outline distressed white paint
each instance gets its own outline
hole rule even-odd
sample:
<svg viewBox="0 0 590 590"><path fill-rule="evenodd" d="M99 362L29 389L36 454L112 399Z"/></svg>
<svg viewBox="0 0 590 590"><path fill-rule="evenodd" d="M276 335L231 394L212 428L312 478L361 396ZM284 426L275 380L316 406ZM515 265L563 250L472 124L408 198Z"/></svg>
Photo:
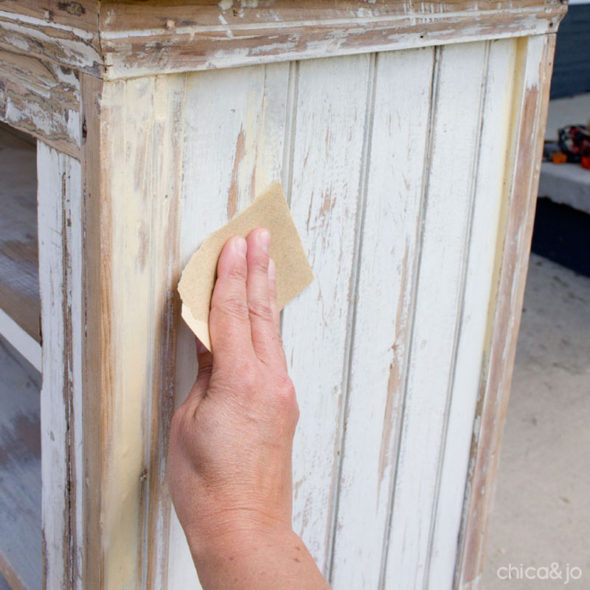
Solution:
<svg viewBox="0 0 590 590"><path fill-rule="evenodd" d="M423 588L428 564L429 542L433 508L436 500L439 450L444 426L455 353L457 324L461 310L463 290L463 262L470 223L470 212L474 194L472 181L480 128L480 96L485 75L485 43L445 47L441 49L436 86L431 148L417 286L404 405L385 576L385 588Z"/></svg>
<svg viewBox="0 0 590 590"><path fill-rule="evenodd" d="M183 152L183 183L181 207L180 246L180 265L184 265L203 239L216 228L227 222L229 215L250 203L254 196L272 183L280 179L286 128L290 68L288 64L246 68L234 71L196 73L188 76L185 103L185 140ZM173 514L170 535L169 566L169 588L174 589L192 588L197 586L196 574L181 527ZM182 401L192 386L196 372L194 337L183 324L178 332L177 353L177 404Z"/></svg>
<svg viewBox="0 0 590 590"><path fill-rule="evenodd" d="M43 381L41 397L43 506L43 528L46 564L46 587L51 590L66 587L77 556L71 553L75 529L82 530L81 496L84 487L81 483L82 474L81 341L82 336L81 291L81 259L82 253L80 209L81 203L81 169L78 161L38 142L37 152L39 257L43 344Z"/></svg>
<svg viewBox="0 0 590 590"><path fill-rule="evenodd" d="M0 309L0 335L9 341L11 345L31 363L37 370L41 371L42 367L42 354L41 345L19 326L10 316Z"/></svg>
<svg viewBox="0 0 590 590"><path fill-rule="evenodd" d="M464 299L452 387L449 401L448 420L440 448L439 468L441 472L436 511L434 515L429 577L429 587L452 587L463 502L461 491L465 488L477 398L481 377L483 356L486 348L485 337L492 300L492 284L496 254L500 213L504 200L504 184L509 125L511 115L514 74L515 42L509 41L491 42L482 118L482 126L475 182L475 198L472 224L467 252Z"/></svg>
<svg viewBox="0 0 590 590"><path fill-rule="evenodd" d="M299 66L293 144L290 195L291 211L316 279L283 313L282 331L290 374L295 384L301 415L294 443L293 469L294 489L293 523L295 531L301 535L322 571L328 573L332 529L334 525L344 401L343 387L347 370L354 278L354 266L358 245L359 220L364 192L362 170L365 163L369 107L373 90L374 72L372 56L364 56L301 62Z"/></svg>
<svg viewBox="0 0 590 590"><path fill-rule="evenodd" d="M363 227L350 372L342 469L339 490L338 514L331 579L334 588L377 588L380 576L380 562L388 522L392 475L396 464L395 447L400 416L407 354L407 340L422 197L424 157L427 146L432 73L434 53L432 48L380 54L377 61L375 97L369 163L366 171L367 199Z"/></svg>
<svg viewBox="0 0 590 590"><path fill-rule="evenodd" d="M252 196L276 178L282 180L317 279L286 309L283 316L283 338L302 413L294 450L294 524L335 589L386 587L451 587L469 452L490 301L502 192L514 58L513 40L383 54L193 74L187 80L180 260L182 266L204 237L251 201ZM182 531L173 518L169 558L169 588L183 588L198 583ZM196 371L193 338L183 325L178 337L177 402L189 391Z"/></svg>

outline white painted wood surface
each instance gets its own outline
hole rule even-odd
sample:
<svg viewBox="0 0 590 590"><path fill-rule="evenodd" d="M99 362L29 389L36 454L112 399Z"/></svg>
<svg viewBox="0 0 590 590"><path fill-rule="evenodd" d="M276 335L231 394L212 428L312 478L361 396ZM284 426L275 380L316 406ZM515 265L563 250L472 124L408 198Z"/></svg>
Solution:
<svg viewBox="0 0 590 590"><path fill-rule="evenodd" d="M388 530L392 479L395 472L397 439L401 415L414 280L424 189L424 155L429 146L428 134L430 103L435 52L431 49L381 54L377 58L374 115L370 145L370 162L367 168L367 198L362 228L362 240L356 291L356 308L350 370L345 405L346 434L343 444L342 469L338 494L337 530L332 560L332 583L335 588L377 588L380 580L380 562Z"/></svg>
<svg viewBox="0 0 590 590"><path fill-rule="evenodd" d="M14 589L40 590L42 586L43 568L41 526L41 464L39 398L41 382L40 374L27 363L4 339L0 338L0 558L0 571Z"/></svg>
<svg viewBox="0 0 590 590"><path fill-rule="evenodd" d="M77 563L80 557L73 542L77 530L82 530L81 496L85 488L75 479L83 476L81 368L83 328L81 309L82 274L81 179L80 162L49 147L42 142L37 143L39 259L43 341L43 382L41 394L43 509L43 538L46 567L46 589L51 590L77 586L81 581L72 579L73 571L80 571Z"/></svg>
<svg viewBox="0 0 590 590"><path fill-rule="evenodd" d="M335 589L376 588L452 587L474 418L489 325L499 218L505 199L504 171L512 110L512 82L520 75L514 40L504 40L193 74L187 76L183 160L184 173L180 236L180 265L184 264L203 238L251 201L254 195L274 180L282 181L317 280L283 311L282 330L291 374L297 389L301 413L294 451L294 524ZM169 588L181 588L197 582L180 526L173 520L169 559ZM193 339L184 326L179 331L177 365L177 403L188 393L196 372Z"/></svg>
<svg viewBox="0 0 590 590"><path fill-rule="evenodd" d="M515 44L510 41L490 42L484 94L481 98L481 130L479 135L473 179L474 200L470 233L465 252L464 291L454 364L454 372L450 390L445 428L439 451L438 497L434 509L430 544L429 587L452 587L464 497L458 491L465 488L477 397L474 393L480 388L482 366L487 345L485 339L493 302L493 289L494 269L501 209L505 201L505 185L503 181L507 165L508 143L508 130L512 113L513 71L516 54Z"/></svg>
<svg viewBox="0 0 590 590"><path fill-rule="evenodd" d="M183 159L183 185L179 234L180 244L180 265L184 265L203 239L216 228L224 224L234 213L248 204L256 194L280 177L285 148L289 143L288 125L291 67L287 64L245 68L240 70L192 74L187 77ZM177 521L172 518L169 565L169 588L196 587L196 575L183 533ZM182 401L190 389L196 372L193 336L184 325L179 329L177 360L177 404Z"/></svg>

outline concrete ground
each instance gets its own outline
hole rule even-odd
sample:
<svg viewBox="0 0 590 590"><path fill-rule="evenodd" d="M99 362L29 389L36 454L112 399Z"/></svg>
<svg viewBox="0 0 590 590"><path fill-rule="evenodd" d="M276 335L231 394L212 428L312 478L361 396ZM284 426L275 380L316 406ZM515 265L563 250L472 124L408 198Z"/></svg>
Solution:
<svg viewBox="0 0 590 590"><path fill-rule="evenodd" d="M482 588L488 590L590 588L590 278L584 277L536 255L532 255L528 279L512 389L501 452L496 498L488 541L487 561ZM581 580L571 579L581 574Z"/></svg>
<svg viewBox="0 0 590 590"><path fill-rule="evenodd" d="M590 280L534 254L531 258L511 396L502 446L496 498L488 542L488 556L482 586L483 590L552 589L575 589L590 588ZM578 575L578 567L583 578L566 583L568 570L570 578ZM0 577L0 590L8 588ZM522 579L527 573L537 579Z"/></svg>

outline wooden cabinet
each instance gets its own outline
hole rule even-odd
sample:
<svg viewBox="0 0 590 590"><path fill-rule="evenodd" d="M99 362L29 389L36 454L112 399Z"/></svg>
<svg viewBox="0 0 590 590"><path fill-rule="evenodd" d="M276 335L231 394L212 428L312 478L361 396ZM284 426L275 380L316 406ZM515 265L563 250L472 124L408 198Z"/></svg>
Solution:
<svg viewBox="0 0 590 590"><path fill-rule="evenodd" d="M42 368L40 418L41 457L21 482L35 509L42 495L42 522L34 515L31 554L37 574L1 544L0 568L16 587L40 588L43 568L45 588L195 588L197 578L165 488L167 431L174 408L188 391L196 371L193 339L180 318L176 286L181 269L201 241L274 181L281 181L317 280L283 311L283 340L302 411L294 452L294 524L335 589L478 588L526 274L556 29L567 6L558 0L407 2L401 0L306 2L289 0L241 1L5 0L0 7L0 118L9 126L37 138L36 147L24 142L36 168L41 337L33 324L40 308L33 281L20 305L7 304L3 257L0 261L0 301L3 334ZM11 192L13 167L1 146L2 254L25 213L31 252L35 251L34 191ZM31 392L41 380L28 365L2 371L2 405L26 398L4 374L18 374ZM9 522L24 506L13 493L11 507L1 472L0 523ZM2 428L14 428L16 416L3 409ZM24 533L24 526L0 531L1 538ZM35 415L35 397L28 395L25 412ZM10 361L0 348L0 367Z"/></svg>

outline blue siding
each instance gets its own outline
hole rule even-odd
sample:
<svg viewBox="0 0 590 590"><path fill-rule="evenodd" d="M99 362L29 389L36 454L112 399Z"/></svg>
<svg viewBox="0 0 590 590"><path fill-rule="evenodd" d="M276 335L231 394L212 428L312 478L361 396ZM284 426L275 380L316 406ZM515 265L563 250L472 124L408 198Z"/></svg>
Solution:
<svg viewBox="0 0 590 590"><path fill-rule="evenodd" d="M576 5L570 6L568 13L562 22L558 31L554 69L551 91L551 98L558 98L583 93L590 92L590 4L588 5Z"/></svg>

